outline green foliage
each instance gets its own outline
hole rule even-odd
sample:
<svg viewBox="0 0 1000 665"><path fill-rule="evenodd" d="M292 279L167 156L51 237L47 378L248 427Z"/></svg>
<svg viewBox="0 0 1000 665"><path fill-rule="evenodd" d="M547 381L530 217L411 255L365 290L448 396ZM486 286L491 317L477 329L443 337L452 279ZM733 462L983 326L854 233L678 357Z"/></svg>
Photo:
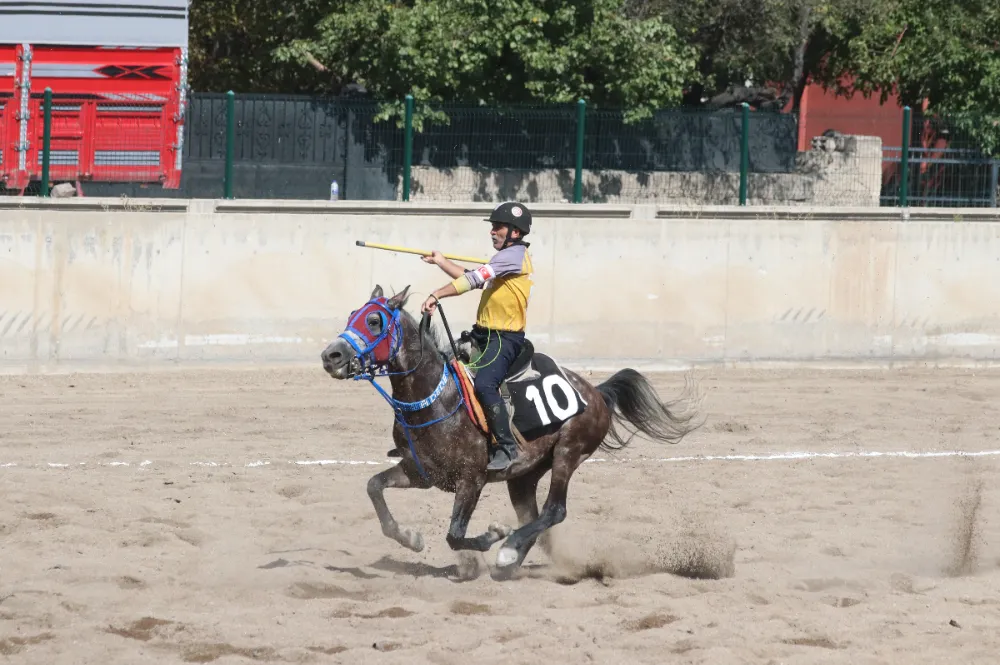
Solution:
<svg viewBox="0 0 1000 665"><path fill-rule="evenodd" d="M832 3L816 0L627 0L626 11L636 17L661 16L676 28L679 35L698 50L698 72L688 96L688 103L697 104L702 97L710 98L731 88L744 85L765 86L772 83L802 87L810 74L821 70L825 53L840 43L846 43L856 31L860 18L875 10L878 0L838 0Z"/></svg>
<svg viewBox="0 0 1000 665"><path fill-rule="evenodd" d="M631 119L649 117L655 108L675 105L680 102L683 88L694 72L694 50L679 39L673 28L661 19L631 20L621 11L621 0L420 0L390 3L385 0L356 0L321 19L316 37L294 40L274 51L279 61L304 63L310 54L342 77L360 83L378 100L401 100L385 104L383 116L402 117L402 98L409 93L415 97L415 120L443 117L438 108L445 101L494 106L537 103L570 104L583 97L593 106L607 105L624 108Z"/></svg>
<svg viewBox="0 0 1000 665"><path fill-rule="evenodd" d="M630 120L649 117L654 109L685 103L695 106L735 85L778 83L801 87L808 78L842 92L887 95L894 90L917 111L926 99L930 107L994 156L1000 153L1000 1L988 0L301 0L291 5L270 0L247 3L232 0L193 0L191 5L190 78L194 90L338 94L348 83L362 84L373 97L383 101L381 117L402 120L404 95L415 95L417 127L428 119L446 122L445 104L499 107L527 104L571 104L584 97L590 107L623 108Z"/></svg>
<svg viewBox="0 0 1000 665"><path fill-rule="evenodd" d="M192 0L190 7L189 62L189 81L193 90L220 92L232 89L237 93L294 92L299 93L312 92L321 88L325 82L323 76L314 69L292 69L275 61L272 51L290 39L310 34L322 13L321 7L330 8L330 0L301 0L292 4L270 0L247 2L236 0Z"/></svg>
<svg viewBox="0 0 1000 665"><path fill-rule="evenodd" d="M928 111L946 117L957 127L972 135L987 153L1000 156L1000 4L995 0L883 0L880 11L867 17L854 39L837 50L831 59L830 72L842 75L853 74L853 86L865 94L880 94L882 101L895 89L901 100L919 110L922 100L928 101Z"/></svg>

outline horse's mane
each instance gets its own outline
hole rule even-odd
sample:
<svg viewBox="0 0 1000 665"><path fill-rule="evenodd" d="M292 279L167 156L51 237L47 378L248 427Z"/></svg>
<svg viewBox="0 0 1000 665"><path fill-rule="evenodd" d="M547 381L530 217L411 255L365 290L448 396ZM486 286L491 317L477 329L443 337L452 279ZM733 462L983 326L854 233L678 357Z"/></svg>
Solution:
<svg viewBox="0 0 1000 665"><path fill-rule="evenodd" d="M429 343L447 361L453 358L454 354L450 344L442 332L435 325L434 319L430 320L430 325L425 328L420 325L421 320L405 309L409 296L402 301L399 308L403 316L418 329L425 343Z"/></svg>

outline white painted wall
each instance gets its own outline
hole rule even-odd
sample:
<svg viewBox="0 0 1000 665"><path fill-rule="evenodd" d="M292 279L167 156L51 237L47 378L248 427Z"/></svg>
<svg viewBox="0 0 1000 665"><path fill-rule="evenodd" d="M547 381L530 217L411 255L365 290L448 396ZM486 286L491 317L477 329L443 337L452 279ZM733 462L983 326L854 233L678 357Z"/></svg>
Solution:
<svg viewBox="0 0 1000 665"><path fill-rule="evenodd" d="M993 361L1000 346L1000 215L997 211L925 211L902 222L899 210L717 208L663 209L652 206L551 205L538 206L530 242L536 272L528 333L539 349L574 367L667 366L706 362L929 360L936 362ZM492 204L442 204L204 201L20 200L0 206L0 371L12 372L171 366L208 362L243 363L282 361L318 362L320 350L341 331L350 311L365 302L376 282L391 292L412 284L411 311L416 313L424 296L449 278L416 256L355 247L355 239L487 257L491 251L485 218ZM479 292L443 302L456 334L471 324Z"/></svg>

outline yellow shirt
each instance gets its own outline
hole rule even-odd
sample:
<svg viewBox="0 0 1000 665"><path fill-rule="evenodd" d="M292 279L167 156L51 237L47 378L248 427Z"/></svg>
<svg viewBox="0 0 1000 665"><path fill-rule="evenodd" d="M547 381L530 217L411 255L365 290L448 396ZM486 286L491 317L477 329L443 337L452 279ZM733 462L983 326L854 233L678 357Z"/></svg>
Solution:
<svg viewBox="0 0 1000 665"><path fill-rule="evenodd" d="M526 244L519 243L500 250L488 263L457 278L452 282L459 294L481 287L483 291L477 313L476 325L493 330L520 332L525 330L527 308L533 283L531 276L533 270Z"/></svg>

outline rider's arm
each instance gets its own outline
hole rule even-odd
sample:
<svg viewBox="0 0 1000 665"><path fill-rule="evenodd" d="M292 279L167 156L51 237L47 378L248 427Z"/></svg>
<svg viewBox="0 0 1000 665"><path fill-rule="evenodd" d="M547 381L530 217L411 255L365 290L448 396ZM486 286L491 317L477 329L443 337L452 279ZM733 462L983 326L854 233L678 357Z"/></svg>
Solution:
<svg viewBox="0 0 1000 665"><path fill-rule="evenodd" d="M429 294L437 299L454 296L459 294L453 283L449 282L442 287Z"/></svg>
<svg viewBox="0 0 1000 665"><path fill-rule="evenodd" d="M463 275L466 271L466 270L458 265L442 256L435 261L436 265L452 278L456 279Z"/></svg>
<svg viewBox="0 0 1000 665"><path fill-rule="evenodd" d="M464 271L464 274L458 275L451 283L458 295L473 289L483 288L488 281L496 277L520 274L523 268L525 249L524 245L515 245L501 250L488 262L473 270Z"/></svg>

